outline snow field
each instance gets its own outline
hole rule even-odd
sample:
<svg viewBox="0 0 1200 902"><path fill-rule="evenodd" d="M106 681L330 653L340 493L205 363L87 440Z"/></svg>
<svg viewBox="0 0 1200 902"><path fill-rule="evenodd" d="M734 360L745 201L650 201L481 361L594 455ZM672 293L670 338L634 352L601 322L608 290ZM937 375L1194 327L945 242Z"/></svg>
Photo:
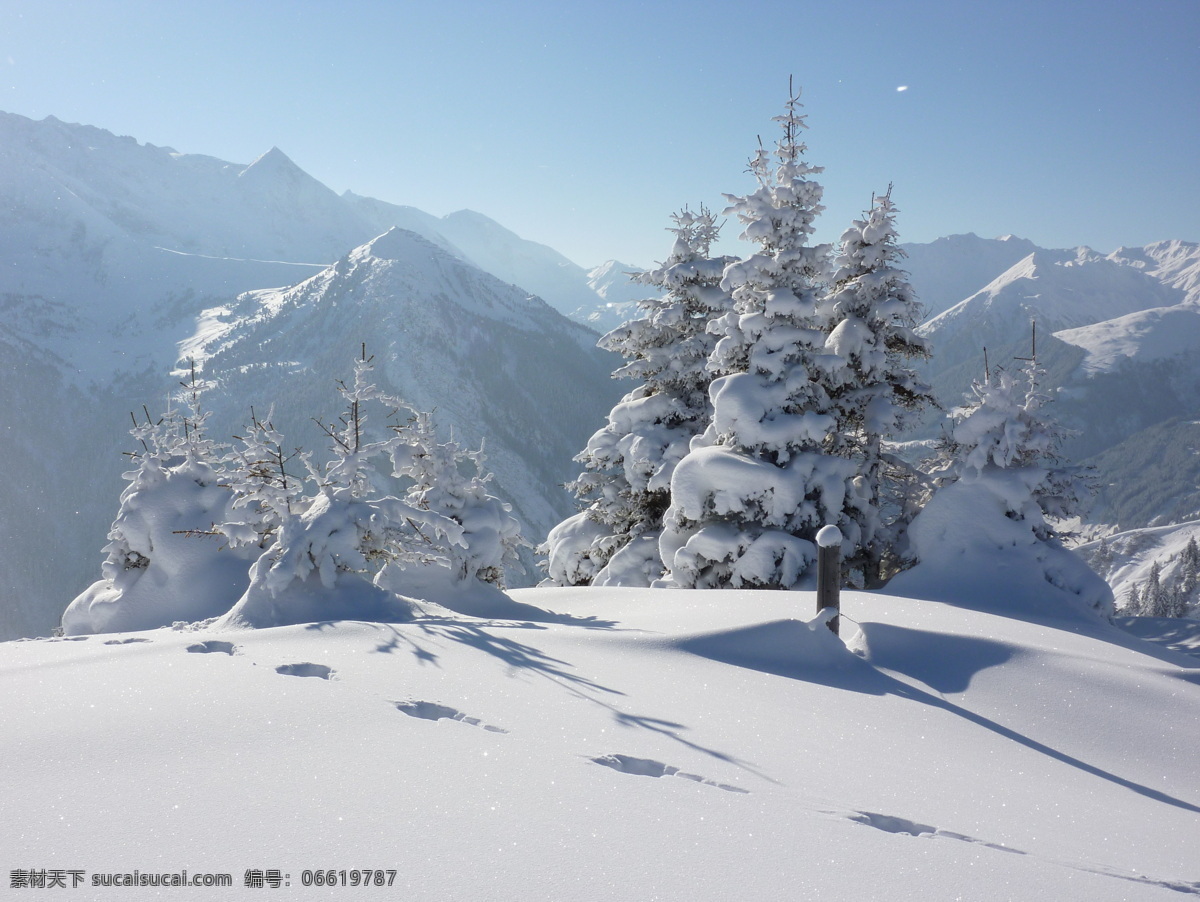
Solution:
<svg viewBox="0 0 1200 902"><path fill-rule="evenodd" d="M1135 899L1163 897L1167 882L1200 893L1193 844L1200 822L1200 781L1194 768L1200 676L1195 660L1146 645L1083 613L1021 619L908 598L846 592L842 645L815 620L813 593L599 589L537 589L512 592L516 602L558 613L557 622L477 620L427 606L414 624L335 622L217 634L185 629L0 645L0 667L9 690L2 712L7 818L0 835L13 867L218 871L270 868L397 868L397 890L417 899L823 898ZM292 898L336 896L339 890L295 887Z"/></svg>

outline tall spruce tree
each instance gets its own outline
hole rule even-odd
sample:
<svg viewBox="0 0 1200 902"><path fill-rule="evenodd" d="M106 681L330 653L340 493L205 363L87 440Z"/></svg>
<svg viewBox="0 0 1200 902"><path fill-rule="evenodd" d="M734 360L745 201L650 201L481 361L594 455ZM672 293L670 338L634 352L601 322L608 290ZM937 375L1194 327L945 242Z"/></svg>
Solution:
<svg viewBox="0 0 1200 902"><path fill-rule="evenodd" d="M929 357L929 343L914 332L922 313L906 274L899 266L905 254L898 244L890 185L887 193L874 199L870 211L843 233L834 265L832 288L826 301L830 330L825 346L840 358L842 366L834 373L833 408L839 427L834 437L834 452L855 459L867 490L868 505L847 512L859 522L860 546L846 559L849 568L861 568L868 584L877 580L884 557L894 549L913 508L905 502L913 484L913 469L886 449L886 443L909 425L916 414L934 403L930 388L917 378L910 361Z"/></svg>
<svg viewBox="0 0 1200 902"><path fill-rule="evenodd" d="M628 362L612 375L640 381L612 410L604 427L596 432L576 460L584 464L584 471L570 486L587 507L552 530L544 547L550 581L566 586L580 584L646 586L663 575L657 541L668 502L671 476L694 436L706 430L712 416L708 392L711 376L705 365L717 339L706 330L711 320L730 309L732 302L719 285L728 258L710 258L710 249L720 230L714 215L702 206L698 213L686 209L672 216L675 241L669 258L658 268L638 274L634 280L662 291L661 296L638 302L642 315L602 337L599 346L622 355Z"/></svg>
<svg viewBox="0 0 1200 902"><path fill-rule="evenodd" d="M817 556L812 539L823 524L839 524L852 548L860 542L859 528L844 512L869 504L869 496L854 484L855 464L829 454L837 424L830 389L838 358L825 350L826 335L818 302L828 274L829 245L809 245L821 207L822 187L813 177L823 170L805 161L801 131L806 127L798 93L789 97L784 114L776 118L783 131L772 152L762 147L748 164L758 189L744 196L728 195L729 209L744 226L741 238L758 244L758 252L727 267L721 285L735 300L735 309L713 324L721 338L711 356L713 423L675 470L669 506L659 549L669 572L663 584L687 587L793 587Z"/></svg>

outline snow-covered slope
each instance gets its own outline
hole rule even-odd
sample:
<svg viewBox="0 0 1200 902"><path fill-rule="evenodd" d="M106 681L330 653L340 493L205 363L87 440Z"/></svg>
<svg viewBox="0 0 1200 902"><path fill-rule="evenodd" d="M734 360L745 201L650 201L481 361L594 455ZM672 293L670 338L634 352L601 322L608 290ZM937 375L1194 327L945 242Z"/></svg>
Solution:
<svg viewBox="0 0 1200 902"><path fill-rule="evenodd" d="M1154 564L1159 565L1161 585L1172 586L1181 580L1185 550L1190 542L1200 542L1200 520L1192 520L1165 526L1142 528L1121 532L1079 546L1078 552L1089 560L1093 568L1104 577L1112 588L1120 607L1125 608L1133 588L1144 591ZM1194 611L1194 615L1200 615L1199 608Z"/></svg>
<svg viewBox="0 0 1200 902"><path fill-rule="evenodd" d="M157 890L197 899L338 897L345 894L452 900L809 899L1165 900L1199 892L1200 783L1193 750L1200 748L1200 661L1136 640L1096 620L1067 615L1034 620L901 597L854 593L844 596L843 645L813 615L812 593L530 589L513 594L530 609L518 620L475 620L435 610L407 625L345 621L226 633L174 630L0 644L0 755L6 763L0 783L11 817L0 822L6 869L71 869L81 873L77 899L108 898L106 874L229 874L231 887ZM392 889L360 885L368 868ZM318 870L335 888L308 886Z"/></svg>
<svg viewBox="0 0 1200 902"><path fill-rule="evenodd" d="M204 377L217 383L205 402L215 410L219 429L231 431L247 417L251 406L262 412L274 405L274 423L295 443L322 450L326 442L311 422L314 417L330 418L339 407L334 380L345 377L363 342L375 357L382 385L419 409L434 411L439 426L472 446L486 439L489 467L496 473L497 489L513 505L531 537L538 538L570 511L569 497L558 486L573 476L571 459L620 392L607 376L614 367L609 355L594 347L594 333L560 316L539 299L465 263L415 233L393 228L296 287L247 293L224 310L214 310L199 333L184 345L203 365Z"/></svg>
<svg viewBox="0 0 1200 902"><path fill-rule="evenodd" d="M1039 248L1029 240L1010 236L988 239L969 233L947 236L928 243L909 243L901 245L906 254L905 269L911 274L911 280L928 318L932 318L972 295Z"/></svg>
<svg viewBox="0 0 1200 902"><path fill-rule="evenodd" d="M1083 363L1084 373L1112 372L1124 367L1173 359L1185 355L1193 358L1200 347L1200 305L1180 304L1144 310L1074 329L1062 330L1056 333L1056 338L1086 351Z"/></svg>
<svg viewBox="0 0 1200 902"><path fill-rule="evenodd" d="M1171 290L1160 281L1138 269L1129 267L1084 248L1073 251L1035 251L1015 264L982 289L924 324L921 332L937 341L952 341L964 334L978 334L985 331L996 332L1027 325L1034 318L1050 332L1099 322L1150 308L1175 305L1183 300L1182 292Z"/></svg>

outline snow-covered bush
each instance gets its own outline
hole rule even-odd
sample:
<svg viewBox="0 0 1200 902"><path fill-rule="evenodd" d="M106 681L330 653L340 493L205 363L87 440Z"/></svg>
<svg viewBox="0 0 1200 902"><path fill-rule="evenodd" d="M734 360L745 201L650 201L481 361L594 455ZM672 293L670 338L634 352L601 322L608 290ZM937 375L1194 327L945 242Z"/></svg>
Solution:
<svg viewBox="0 0 1200 902"><path fill-rule="evenodd" d="M660 297L639 301L641 316L611 331L600 340L600 346L622 355L628 361L612 375L641 381L638 386L623 397L577 458L585 470L570 486L587 507L555 528L544 545L549 582L560 585L602 585L647 586L664 574L657 541L669 499L670 480L677 463L684 457L694 436L705 431L712 416L708 390L712 377L706 365L716 339L706 330L711 320L729 310L732 301L719 285L728 258L709 258L710 248L719 231L714 215L702 207L698 213L685 210L673 215L675 242L669 258L659 268L638 274L635 280L663 291Z"/></svg>
<svg viewBox="0 0 1200 902"><path fill-rule="evenodd" d="M1028 492L1011 497L1006 513L1010 518L1025 521L1040 539L1057 536L1052 520L1064 520L1084 514L1095 484L1088 468L1069 465L1061 460L1059 450L1067 432L1043 410L1050 398L1038 389L1039 367L1032 361L1017 375L998 368L982 382L974 382L966 404L949 412L953 425L941 441L942 483L952 479L969 480L999 469L1020 471Z"/></svg>
<svg viewBox="0 0 1200 902"><path fill-rule="evenodd" d="M199 385L193 372L191 384L179 403L157 422L147 419L130 430L140 448L130 456L135 466L123 475L130 483L121 494L119 511L112 525L99 580L74 599L63 614L62 627L66 635L150 629L181 621L201 620L222 614L247 586L252 553L230 547L220 527L230 517L233 498L228 487L224 449L205 435L206 414L199 409Z"/></svg>
<svg viewBox="0 0 1200 902"><path fill-rule="evenodd" d="M1011 510L1023 508L1031 490L1030 472L1019 468L992 468L944 486L936 492L909 527L909 547L917 562L912 568L893 577L887 591L1024 616L1051 616L1072 611L1090 611L1106 616L1113 612L1113 594L1107 583L1094 573L1082 558L1053 538L1039 538L1028 522L1011 516Z"/></svg>

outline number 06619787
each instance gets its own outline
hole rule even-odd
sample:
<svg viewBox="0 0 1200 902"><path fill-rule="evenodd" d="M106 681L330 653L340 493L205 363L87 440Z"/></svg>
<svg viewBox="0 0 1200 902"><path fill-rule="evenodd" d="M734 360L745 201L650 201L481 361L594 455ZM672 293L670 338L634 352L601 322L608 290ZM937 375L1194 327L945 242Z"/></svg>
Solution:
<svg viewBox="0 0 1200 902"><path fill-rule="evenodd" d="M346 886L355 887L378 886L392 886L397 874L397 870L367 869L319 869L315 870L304 870L301 874L301 883L305 886Z"/></svg>

